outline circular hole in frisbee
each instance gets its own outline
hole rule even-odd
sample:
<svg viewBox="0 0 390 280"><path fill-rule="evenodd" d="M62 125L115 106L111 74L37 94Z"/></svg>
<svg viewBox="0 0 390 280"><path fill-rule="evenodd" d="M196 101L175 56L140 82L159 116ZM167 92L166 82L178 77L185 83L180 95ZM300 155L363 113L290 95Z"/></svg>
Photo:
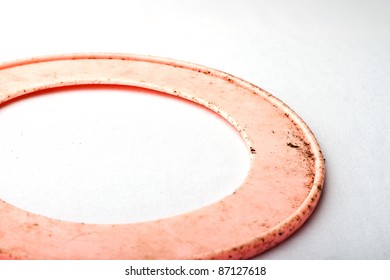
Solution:
<svg viewBox="0 0 390 280"><path fill-rule="evenodd" d="M214 112L190 101L145 89L120 86L73 86L42 91L7 102L0 107L0 165L4 176L0 176L0 197L5 201L30 212L67 221L90 223L123 223L144 221L162 218L193 210L216 201L233 192L243 182L250 167L250 160L246 145L238 132L225 120Z"/></svg>

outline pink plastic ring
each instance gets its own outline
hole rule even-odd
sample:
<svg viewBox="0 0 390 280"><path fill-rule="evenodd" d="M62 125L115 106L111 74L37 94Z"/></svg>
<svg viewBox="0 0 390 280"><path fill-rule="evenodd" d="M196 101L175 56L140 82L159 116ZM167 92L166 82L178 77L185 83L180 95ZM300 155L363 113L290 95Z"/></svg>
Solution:
<svg viewBox="0 0 390 280"><path fill-rule="evenodd" d="M114 54L78 54L35 58L0 65L0 104L18 96L45 89L66 86L93 84L127 85L151 89L184 98L200 104L218 113L234 126L246 141L251 158L251 168L243 184L235 191L218 202L184 214L148 222L103 225L66 222L30 213L0 200L0 258L7 259L238 259L249 258L266 250L283 241L301 226L316 206L323 188L324 178L324 160L314 135L300 118L289 108L279 100L256 86L228 74L202 66L168 59L145 56Z"/></svg>

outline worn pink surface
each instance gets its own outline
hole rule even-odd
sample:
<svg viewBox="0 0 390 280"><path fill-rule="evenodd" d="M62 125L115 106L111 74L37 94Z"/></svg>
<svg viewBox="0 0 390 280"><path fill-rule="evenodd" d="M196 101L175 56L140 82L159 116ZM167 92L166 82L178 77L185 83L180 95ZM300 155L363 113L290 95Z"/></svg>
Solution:
<svg viewBox="0 0 390 280"><path fill-rule="evenodd" d="M38 58L0 64L0 104L21 95L49 88L86 84L128 85L152 89L187 99L205 106L221 115L239 131L246 142L251 156L251 168L245 181L235 192L215 203L187 213L168 218L147 222L105 225L75 223L57 220L24 211L0 199L0 259L239 259L252 257L280 243L300 227L310 215L317 204L323 188L324 176L324 160L317 142L310 130L298 116L282 102L263 90L238 78L216 70L193 64L155 57L115 54L81 54Z"/></svg>

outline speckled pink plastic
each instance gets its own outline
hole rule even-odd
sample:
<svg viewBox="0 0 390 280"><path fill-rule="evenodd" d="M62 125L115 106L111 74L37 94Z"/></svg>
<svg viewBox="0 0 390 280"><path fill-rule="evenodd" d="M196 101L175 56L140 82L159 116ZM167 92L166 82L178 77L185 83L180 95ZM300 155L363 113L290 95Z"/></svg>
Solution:
<svg viewBox="0 0 390 280"><path fill-rule="evenodd" d="M147 222L104 225L75 223L57 220L27 212L0 200L0 259L237 259L250 258L280 243L297 230L311 214L317 203L323 189L324 175L324 161L319 147L312 133L300 118L282 102L260 88L226 73L198 65L166 59L146 56L115 54L78 54L35 58L0 65L0 104L21 95L49 88L86 84L126 85L147 88L184 98L203 105L219 114L236 127L246 142L251 158L251 168L245 181L230 195L215 203L193 211L168 218Z"/></svg>

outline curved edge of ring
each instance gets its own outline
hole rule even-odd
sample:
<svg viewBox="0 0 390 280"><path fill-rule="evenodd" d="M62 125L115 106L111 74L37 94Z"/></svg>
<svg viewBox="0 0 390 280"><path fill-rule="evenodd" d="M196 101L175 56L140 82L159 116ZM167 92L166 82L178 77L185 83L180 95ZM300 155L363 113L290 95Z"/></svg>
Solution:
<svg viewBox="0 0 390 280"><path fill-rule="evenodd" d="M324 187L325 179L325 161L318 142L311 130L301 117L286 104L276 97L261 88L246 81L229 74L221 72L228 75L231 81L259 95L276 106L287 114L291 121L298 125L305 135L309 144L314 157L314 179L308 195L302 203L292 214L275 226L264 233L245 243L226 250L221 251L206 255L201 256L197 259L248 259L260 254L276 246L288 238L302 226L306 222L313 212L319 201Z"/></svg>

